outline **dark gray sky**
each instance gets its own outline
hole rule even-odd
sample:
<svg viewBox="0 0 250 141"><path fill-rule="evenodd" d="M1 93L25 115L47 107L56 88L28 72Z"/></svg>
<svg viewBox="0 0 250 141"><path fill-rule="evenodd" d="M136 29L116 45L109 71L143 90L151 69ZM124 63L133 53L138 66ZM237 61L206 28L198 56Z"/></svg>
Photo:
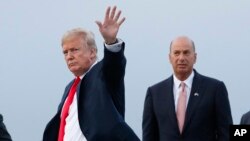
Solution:
<svg viewBox="0 0 250 141"><path fill-rule="evenodd" d="M106 7L115 5L124 12L121 14L126 17L126 21L122 26L118 36L126 42L126 48L125 53L127 58L126 79L126 120L130 126L134 129L138 136L141 137L141 128L143 105L146 91L148 86L152 85L166 78L172 74L172 70L168 60L168 54L170 41L177 36L182 35L186 35L193 39L196 45L198 57L195 67L198 72L218 79L224 81L228 89L234 123L238 124L242 114L250 110L250 93L248 93L250 73L249 61L250 59L249 51L250 53L250 27L250 1L244 0L209 0L205 1L193 0L183 2L178 0L160 0L156 1L144 0L128 0L124 1L110 0L105 1L95 0L72 0L68 1L64 0L9 0L5 1L0 1L0 58L1 62L0 77L0 85L1 89L0 96L0 111L4 116L6 125L14 140L15 141L38 141L42 139L42 134L46 124L54 115L56 111L65 87L73 77L66 67L63 57L60 44L60 40L64 32L72 28L79 27L87 28L95 33L97 42L99 49L99 58L103 57L103 40L99 33L95 20L103 20L104 14Z"/></svg>

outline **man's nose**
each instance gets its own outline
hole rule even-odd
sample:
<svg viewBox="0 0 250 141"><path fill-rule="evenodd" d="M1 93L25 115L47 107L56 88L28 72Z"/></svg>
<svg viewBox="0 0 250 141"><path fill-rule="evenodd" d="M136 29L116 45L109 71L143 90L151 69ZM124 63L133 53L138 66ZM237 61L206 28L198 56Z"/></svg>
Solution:
<svg viewBox="0 0 250 141"><path fill-rule="evenodd" d="M183 53L180 53L179 58L180 60L184 60L185 56Z"/></svg>

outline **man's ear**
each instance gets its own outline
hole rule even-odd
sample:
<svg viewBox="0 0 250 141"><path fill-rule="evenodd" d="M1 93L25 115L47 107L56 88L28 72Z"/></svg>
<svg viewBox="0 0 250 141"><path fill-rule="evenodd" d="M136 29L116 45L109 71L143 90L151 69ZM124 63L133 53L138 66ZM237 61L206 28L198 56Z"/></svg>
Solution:
<svg viewBox="0 0 250 141"><path fill-rule="evenodd" d="M194 63L196 63L197 55L197 53L195 53L194 56Z"/></svg>
<svg viewBox="0 0 250 141"><path fill-rule="evenodd" d="M90 58L91 60L95 60L96 59L97 51L95 48L91 48L90 51Z"/></svg>
<svg viewBox="0 0 250 141"><path fill-rule="evenodd" d="M168 57L170 64L172 64L171 54L169 52Z"/></svg>

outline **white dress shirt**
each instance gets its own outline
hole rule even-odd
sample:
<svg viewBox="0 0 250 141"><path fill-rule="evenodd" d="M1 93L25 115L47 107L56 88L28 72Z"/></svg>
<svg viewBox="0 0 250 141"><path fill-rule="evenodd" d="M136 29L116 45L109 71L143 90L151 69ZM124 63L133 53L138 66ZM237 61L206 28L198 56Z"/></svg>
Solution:
<svg viewBox="0 0 250 141"><path fill-rule="evenodd" d="M180 85L182 81L179 80L175 75L173 75L174 81L173 90L174 94L175 110L176 112L178 100L181 89ZM186 105L187 103L186 107L188 104L188 103L190 95L192 85L193 81L194 73L193 70L191 74L186 80L183 81L185 84L185 88L187 92L187 98Z"/></svg>

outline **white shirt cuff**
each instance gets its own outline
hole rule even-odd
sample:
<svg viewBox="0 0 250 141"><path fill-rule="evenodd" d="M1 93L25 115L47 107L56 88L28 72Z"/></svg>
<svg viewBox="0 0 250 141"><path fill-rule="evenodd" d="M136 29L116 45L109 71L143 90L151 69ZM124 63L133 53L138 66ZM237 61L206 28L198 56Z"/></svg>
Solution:
<svg viewBox="0 0 250 141"><path fill-rule="evenodd" d="M109 51L114 52L119 52L121 50L123 41L121 39L117 38L117 40L118 42L114 44L110 45L109 45L105 43L105 46Z"/></svg>

